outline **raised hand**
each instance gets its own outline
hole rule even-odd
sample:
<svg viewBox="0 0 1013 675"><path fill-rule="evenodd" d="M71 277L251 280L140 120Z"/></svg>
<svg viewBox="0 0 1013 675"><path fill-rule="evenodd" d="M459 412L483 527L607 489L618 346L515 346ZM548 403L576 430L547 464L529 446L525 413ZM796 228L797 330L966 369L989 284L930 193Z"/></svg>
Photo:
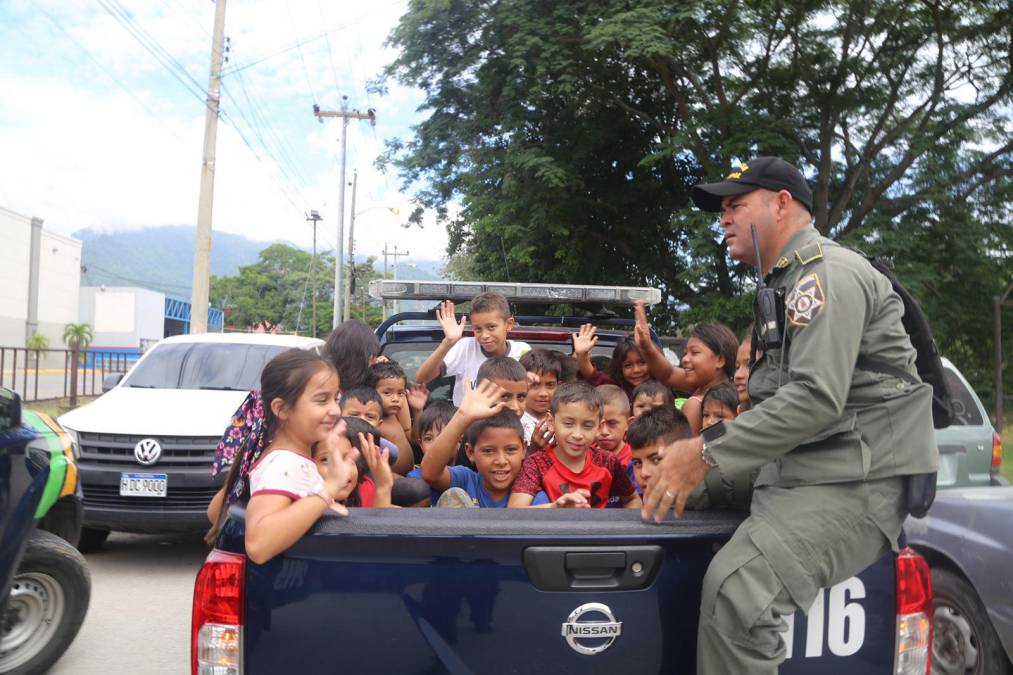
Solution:
<svg viewBox="0 0 1013 675"><path fill-rule="evenodd" d="M359 449L366 462L370 473L378 489L393 486L393 475L389 461L389 449L384 447L381 451L374 441L372 435L358 433Z"/></svg>
<svg viewBox="0 0 1013 675"><path fill-rule="evenodd" d="M551 425L552 418L550 413L547 413L537 424L533 430L529 447L533 451L543 450L548 444L553 434L552 423Z"/></svg>
<svg viewBox="0 0 1013 675"><path fill-rule="evenodd" d="M353 448L346 435L346 425L343 419L339 421L323 443L327 445L321 450L329 454L323 477L326 491L332 498L341 493L352 479L355 471L355 461L358 456L358 450ZM332 508L343 515L347 515L347 509L342 505L336 503Z"/></svg>
<svg viewBox="0 0 1013 675"><path fill-rule="evenodd" d="M500 401L501 397L504 392L503 388L491 381L486 379L479 383L478 388L472 389L470 383L465 382L465 392L461 404L458 409L458 413L469 419L476 420L491 417L501 411L505 404Z"/></svg>
<svg viewBox="0 0 1013 675"><path fill-rule="evenodd" d="M590 492L585 489L579 489L575 492L564 494L553 503L556 508L590 508Z"/></svg>
<svg viewBox="0 0 1013 675"><path fill-rule="evenodd" d="M425 384L419 383L413 383L408 391L407 396L409 406L414 412L419 412L424 408L430 394L428 389Z"/></svg>
<svg viewBox="0 0 1013 675"><path fill-rule="evenodd" d="M578 358L589 353L598 342L598 337L596 334L596 328L593 324L588 323L582 325L578 333L572 335L574 351L574 355Z"/></svg>
<svg viewBox="0 0 1013 675"><path fill-rule="evenodd" d="M464 329L467 322L467 316L462 317L460 323L457 323L455 315L455 306L452 301L446 300L440 304L436 311L436 317L440 324L444 332L445 338L449 341L455 343L463 337Z"/></svg>
<svg viewBox="0 0 1013 675"><path fill-rule="evenodd" d="M641 352L652 347L653 343L651 339L650 330L646 315L645 304L641 301L636 301L634 310L635 324L634 333L635 341Z"/></svg>

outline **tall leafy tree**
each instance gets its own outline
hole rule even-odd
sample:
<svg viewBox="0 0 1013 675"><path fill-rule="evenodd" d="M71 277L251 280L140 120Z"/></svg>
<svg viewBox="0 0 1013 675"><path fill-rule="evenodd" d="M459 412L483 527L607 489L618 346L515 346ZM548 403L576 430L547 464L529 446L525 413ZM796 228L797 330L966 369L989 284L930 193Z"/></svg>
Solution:
<svg viewBox="0 0 1013 675"><path fill-rule="evenodd" d="M408 141L391 143L388 154L424 205L435 209L450 229L450 254L462 255L486 278L557 282L655 284L665 290L668 306L654 317L662 325L715 317L740 326L748 320L750 272L729 261L712 217L689 210L688 188L699 180L720 180L734 163L762 154L779 154L801 166L815 189L814 223L824 234L896 258L901 278L921 297L942 341L964 367L985 368L988 315L981 307L1012 278L1009 186L1013 168L1011 106L1013 47L1008 3L997 0L910 3L899 0L720 1L520 0L512 3L414 0L390 38L401 51L386 75L425 91L427 116Z"/></svg>

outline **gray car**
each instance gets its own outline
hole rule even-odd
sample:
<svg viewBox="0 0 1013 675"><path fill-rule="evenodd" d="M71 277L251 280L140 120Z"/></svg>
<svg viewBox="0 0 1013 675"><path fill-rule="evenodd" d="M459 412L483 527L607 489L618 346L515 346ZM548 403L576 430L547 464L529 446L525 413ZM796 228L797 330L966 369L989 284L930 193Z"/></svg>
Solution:
<svg viewBox="0 0 1013 675"><path fill-rule="evenodd" d="M940 454L940 465L936 488L942 490L956 487L987 486L997 481L997 466L993 468L993 454L998 438L990 422L984 406L964 377L950 361L943 359L947 383L953 399L954 418L951 426L935 431Z"/></svg>

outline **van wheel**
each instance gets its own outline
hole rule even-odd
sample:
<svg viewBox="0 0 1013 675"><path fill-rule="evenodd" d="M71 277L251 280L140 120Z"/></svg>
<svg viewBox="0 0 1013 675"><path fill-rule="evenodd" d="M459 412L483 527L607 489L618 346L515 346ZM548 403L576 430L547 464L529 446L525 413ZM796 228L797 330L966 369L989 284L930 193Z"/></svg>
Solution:
<svg viewBox="0 0 1013 675"><path fill-rule="evenodd" d="M942 568L933 568L931 572L935 607L934 614L932 652L932 675L1009 675L1013 673L997 635L978 596L970 584L957 574Z"/></svg>
<svg viewBox="0 0 1013 675"><path fill-rule="evenodd" d="M110 534L110 530L85 527L81 530L77 548L80 552L85 553L95 552L101 548Z"/></svg>
<svg viewBox="0 0 1013 675"><path fill-rule="evenodd" d="M27 675L46 672L71 644L83 622L90 601L90 576L84 560L80 553L62 539L46 531L34 530L28 539L22 560L13 579L7 606L0 620L0 672L10 675Z"/></svg>

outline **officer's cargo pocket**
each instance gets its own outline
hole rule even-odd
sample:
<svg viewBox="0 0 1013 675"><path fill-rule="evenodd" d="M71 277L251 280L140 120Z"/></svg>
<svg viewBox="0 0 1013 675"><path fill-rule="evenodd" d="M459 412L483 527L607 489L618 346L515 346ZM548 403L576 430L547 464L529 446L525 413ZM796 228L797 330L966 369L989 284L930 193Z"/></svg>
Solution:
<svg viewBox="0 0 1013 675"><path fill-rule="evenodd" d="M864 480L868 476L871 463L871 451L856 428L856 418L854 414L849 414L839 422L788 453L780 461L780 479L777 484L788 487L805 484L821 484Z"/></svg>

